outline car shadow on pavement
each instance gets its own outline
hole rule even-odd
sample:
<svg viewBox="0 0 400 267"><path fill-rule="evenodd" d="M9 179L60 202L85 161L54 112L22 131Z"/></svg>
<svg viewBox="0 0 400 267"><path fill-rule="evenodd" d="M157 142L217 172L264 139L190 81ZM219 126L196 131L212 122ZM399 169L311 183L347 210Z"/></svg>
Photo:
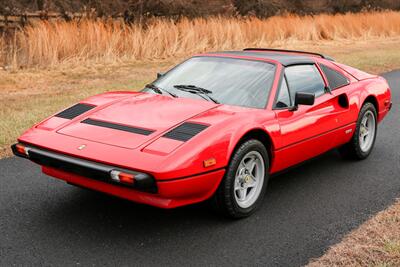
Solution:
<svg viewBox="0 0 400 267"><path fill-rule="evenodd" d="M146 225L146 229L150 230L151 222L155 223L155 227L160 228L159 222L163 221L164 224L187 221L195 221L195 224L210 223L217 223L228 224L242 221L240 220L234 220L224 217L212 208L210 201L169 210L161 209L145 205L139 204L95 191L70 185L66 185L66 198L72 201L63 201L52 207L52 214L59 216L60 221L65 221L68 214L68 224L73 223L74 218L79 224L83 220L90 220L101 216L102 220L96 220L96 225L111 223L112 226L119 227L127 225L136 227ZM267 193L263 201L263 205L255 215L260 217L261 213L267 213L271 216L270 212L266 211L267 207L272 208L276 205L278 209L286 200L292 201L295 196L301 193L310 181L307 182L308 179L314 180L316 178L308 175L314 165L320 166L317 168L322 168L321 164L327 165L333 161L339 162L340 160L334 151L307 162L278 175L271 177L268 186ZM50 216L51 221L58 217ZM251 220L251 217L242 220Z"/></svg>
<svg viewBox="0 0 400 267"><path fill-rule="evenodd" d="M378 211L391 204L396 194L394 191L388 192L386 187L379 187L379 180L364 177L366 173L359 169L369 165L368 160L360 162L342 160L334 150L313 160L271 179L263 205L258 212L243 220L229 220L212 211L208 205L204 203L170 210L164 210L134 203L99 193L72 187L66 188L65 198L47 210L48 216L35 219L44 220L44 224L54 227L53 231L60 233L66 229L79 234L81 239L87 239L85 243L92 239L109 240L121 244L143 244L156 241L165 246L173 246L179 243L179 247L189 246L194 238L210 245L211 240L222 246L226 242L234 247L244 240L248 243L255 243L262 248L259 253L261 258L265 256L262 252L268 250L267 256L280 262L282 251L297 262L304 264L311 257L317 257L327 248ZM374 168L369 168L368 175L374 177ZM229 238L228 233L235 233L236 238ZM371 194L376 194L376 198L371 198Z"/></svg>

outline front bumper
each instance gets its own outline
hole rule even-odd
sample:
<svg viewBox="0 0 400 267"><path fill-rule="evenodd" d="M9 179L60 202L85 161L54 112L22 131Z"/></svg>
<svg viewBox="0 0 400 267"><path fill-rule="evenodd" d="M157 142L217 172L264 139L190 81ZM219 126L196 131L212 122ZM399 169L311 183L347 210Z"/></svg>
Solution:
<svg viewBox="0 0 400 267"><path fill-rule="evenodd" d="M117 183L122 186L128 186L139 190L153 193L157 193L157 189L155 179L149 174L138 172L104 164L86 160L61 154L31 146L22 145L26 148L26 153L22 153L17 149L18 143L11 146L14 155L27 158L36 163L43 166L60 170L68 173L75 174L109 183L116 183L111 177L110 173L114 170L134 175L135 179L135 183L131 185Z"/></svg>
<svg viewBox="0 0 400 267"><path fill-rule="evenodd" d="M27 154L23 154L18 151L16 144L12 146L13 153L17 156L26 158L42 166L43 173L60 179L72 184L109 194L136 202L150 205L162 208L173 208L198 202L205 200L213 195L224 175L225 170L221 169L206 173L178 179L165 181L158 181L150 175L92 161L77 158L27 145L28 150ZM136 181L133 186L128 186L114 183L110 177L110 172L113 170L123 171L135 174Z"/></svg>

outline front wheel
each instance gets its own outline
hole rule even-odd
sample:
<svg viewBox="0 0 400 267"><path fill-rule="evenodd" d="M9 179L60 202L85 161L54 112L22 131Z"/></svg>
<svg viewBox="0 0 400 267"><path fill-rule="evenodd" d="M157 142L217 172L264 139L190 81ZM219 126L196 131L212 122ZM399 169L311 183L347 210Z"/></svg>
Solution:
<svg viewBox="0 0 400 267"><path fill-rule="evenodd" d="M353 136L349 143L346 144L339 148L339 151L342 156L346 158L359 159L364 159L368 157L372 150L375 142L377 130L377 114L375 106L371 103L367 102L362 107L358 118L355 131Z"/></svg>
<svg viewBox="0 0 400 267"><path fill-rule="evenodd" d="M269 161L267 151L264 145L258 140L252 139L243 143L234 152L231 159L224 178L221 183L214 196L214 202L217 209L226 215L233 218L239 218L248 216L258 208L262 201L268 180Z"/></svg>

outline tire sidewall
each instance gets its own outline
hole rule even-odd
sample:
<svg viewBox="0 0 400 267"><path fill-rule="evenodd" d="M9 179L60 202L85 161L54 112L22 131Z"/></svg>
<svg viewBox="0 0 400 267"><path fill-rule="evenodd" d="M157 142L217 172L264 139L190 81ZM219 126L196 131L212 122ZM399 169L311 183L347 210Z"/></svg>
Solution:
<svg viewBox="0 0 400 267"><path fill-rule="evenodd" d="M269 175L269 162L268 153L264 145L260 141L252 139L242 143L234 152L230 161L226 174L224 178L225 197L225 201L230 202L232 211L235 217L244 217L249 215L253 212L259 207L262 202L266 189L268 181ZM245 155L252 151L256 151L260 153L263 159L265 168L265 173L262 188L259 195L257 199L250 207L244 208L239 206L235 197L234 186L236 175L237 170L241 161Z"/></svg>
<svg viewBox="0 0 400 267"><path fill-rule="evenodd" d="M364 104L359 114L353 140L353 145L355 149L355 153L356 153L358 158L363 159L369 156L375 144L377 133L377 127L378 123L377 114L375 106L371 103L367 102L369 103ZM364 116L364 115L367 111L371 111L373 113L375 120L375 133L373 138L371 147L366 151L365 152L361 150L361 148L359 140L359 134L360 130L361 122Z"/></svg>

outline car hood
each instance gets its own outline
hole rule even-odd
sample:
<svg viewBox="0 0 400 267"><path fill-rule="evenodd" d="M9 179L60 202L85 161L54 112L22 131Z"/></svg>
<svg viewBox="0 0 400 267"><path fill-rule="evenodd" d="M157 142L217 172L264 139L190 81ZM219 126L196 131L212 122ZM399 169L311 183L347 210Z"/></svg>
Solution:
<svg viewBox="0 0 400 267"><path fill-rule="evenodd" d="M102 106L95 108L93 112L89 112L87 116L74 121L57 131L58 133L83 139L116 146L133 149L142 145L165 133L170 129L193 117L218 106L211 102L186 98L174 98L166 96L144 93L125 98L111 104Z"/></svg>

